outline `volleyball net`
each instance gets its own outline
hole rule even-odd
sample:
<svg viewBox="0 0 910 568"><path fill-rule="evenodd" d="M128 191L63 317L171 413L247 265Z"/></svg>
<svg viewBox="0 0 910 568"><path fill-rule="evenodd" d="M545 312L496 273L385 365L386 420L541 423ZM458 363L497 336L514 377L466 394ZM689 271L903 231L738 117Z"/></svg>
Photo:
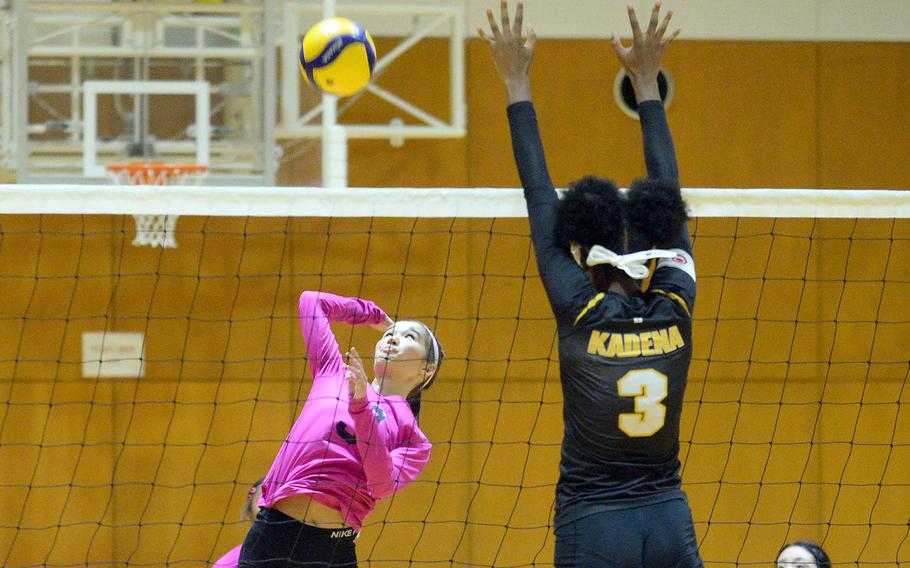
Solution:
<svg viewBox="0 0 910 568"><path fill-rule="evenodd" d="M432 459L419 480L385 502L369 517L357 545L362 566L544 566L552 563L552 511L563 422L555 327L537 272L519 189L351 189L73 186L0 186L0 516L0 566L200 566L240 544L249 526L239 518L249 485L265 474L307 396L310 380L296 313L297 297L308 289L369 298L398 318L421 319L435 328L448 356L440 377L424 397L420 425L434 444ZM871 191L686 189L698 275L693 356L681 428L682 471L704 560L708 566L769 565L783 542L804 538L821 542L837 565L897 566L910 562L910 364L910 192ZM176 249L133 247L133 214L177 214ZM378 334L368 328L334 327L340 344L369 354Z"/></svg>

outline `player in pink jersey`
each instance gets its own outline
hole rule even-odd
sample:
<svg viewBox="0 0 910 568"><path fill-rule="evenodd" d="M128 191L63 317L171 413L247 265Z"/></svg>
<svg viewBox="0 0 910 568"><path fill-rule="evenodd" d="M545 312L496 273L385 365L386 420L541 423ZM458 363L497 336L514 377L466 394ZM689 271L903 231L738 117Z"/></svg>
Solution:
<svg viewBox="0 0 910 568"><path fill-rule="evenodd" d="M249 489L241 515L242 520L252 523L257 515L259 510L258 501L261 495L263 478L254 483ZM223 556L213 564L213 568L237 568L242 545L238 545Z"/></svg>
<svg viewBox="0 0 910 568"><path fill-rule="evenodd" d="M432 385L444 354L431 328L418 321L393 321L373 302L318 292L303 292L299 302L299 315L313 381L307 401L264 480L259 512L243 544L238 565L242 568L273 568L295 566L326 568L357 566L355 538L378 499L390 496L418 477L429 460L431 445L416 423L421 393ZM335 322L371 326L384 331L374 351L374 379L369 381L358 353L351 347L345 363L329 324Z"/></svg>

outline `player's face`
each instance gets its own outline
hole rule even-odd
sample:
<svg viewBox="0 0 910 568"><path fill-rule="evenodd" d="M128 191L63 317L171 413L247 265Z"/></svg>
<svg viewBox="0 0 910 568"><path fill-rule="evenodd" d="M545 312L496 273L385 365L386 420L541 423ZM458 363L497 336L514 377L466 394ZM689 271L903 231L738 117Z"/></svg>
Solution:
<svg viewBox="0 0 910 568"><path fill-rule="evenodd" d="M248 493L247 498L250 504L250 516L247 520L252 523L255 519L260 509L258 505L259 499L262 493L262 484L258 484L251 487Z"/></svg>
<svg viewBox="0 0 910 568"><path fill-rule="evenodd" d="M428 338L426 328L418 322L406 321L398 321L384 332L375 349L374 369L376 378L382 381L394 381L410 387L420 384L426 379L427 359L426 343Z"/></svg>
<svg viewBox="0 0 910 568"><path fill-rule="evenodd" d="M808 550L801 546L789 546L779 554L776 564L777 568L816 568L817 564L815 558Z"/></svg>

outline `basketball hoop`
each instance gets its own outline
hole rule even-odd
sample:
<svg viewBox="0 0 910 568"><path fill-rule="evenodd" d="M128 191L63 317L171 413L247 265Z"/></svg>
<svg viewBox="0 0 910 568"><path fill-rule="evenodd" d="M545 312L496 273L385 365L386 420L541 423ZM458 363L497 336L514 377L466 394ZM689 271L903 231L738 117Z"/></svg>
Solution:
<svg viewBox="0 0 910 568"><path fill-rule="evenodd" d="M203 165L192 165L142 162L135 162L127 164L110 165L106 168L108 175L115 184L127 186L144 185L199 185L208 173L208 167ZM168 248L176 248L175 230L178 216L161 214L141 214L133 215L136 225L136 235L132 242L133 246L146 246Z"/></svg>

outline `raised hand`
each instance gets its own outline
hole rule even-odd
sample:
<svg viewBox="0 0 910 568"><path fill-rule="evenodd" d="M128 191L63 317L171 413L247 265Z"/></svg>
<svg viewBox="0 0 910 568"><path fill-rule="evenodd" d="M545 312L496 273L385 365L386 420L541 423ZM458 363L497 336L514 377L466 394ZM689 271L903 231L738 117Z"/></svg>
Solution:
<svg viewBox="0 0 910 568"><path fill-rule="evenodd" d="M390 327L394 325L394 320L390 317L386 315L386 319L382 322L375 324L371 324L370 327L375 330L380 332L384 332Z"/></svg>
<svg viewBox="0 0 910 568"><path fill-rule="evenodd" d="M646 100L660 100L657 79L667 47L680 34L679 28L667 36L667 30L673 14L670 10L660 23L661 2L655 2L647 30L643 34L635 12L631 5L627 8L633 36L631 47L624 47L615 31L612 35L612 44L617 56L631 80L636 95L636 99L640 103Z"/></svg>
<svg viewBox="0 0 910 568"><path fill-rule="evenodd" d="M529 25L526 39L522 35L524 3L519 1L516 6L514 22L510 23L508 0L502 0L500 8L501 12L501 28L494 18L493 10L486 10L491 32L489 36L482 28L478 28L479 35L490 47L496 68L507 89L510 103L530 99L530 91L529 70L533 59L536 35Z"/></svg>
<svg viewBox="0 0 910 568"><path fill-rule="evenodd" d="M352 346L346 355L348 362L346 366L345 379L347 380L350 400L359 400L366 397L366 391L368 383L368 378L363 366L362 361L356 349Z"/></svg>

